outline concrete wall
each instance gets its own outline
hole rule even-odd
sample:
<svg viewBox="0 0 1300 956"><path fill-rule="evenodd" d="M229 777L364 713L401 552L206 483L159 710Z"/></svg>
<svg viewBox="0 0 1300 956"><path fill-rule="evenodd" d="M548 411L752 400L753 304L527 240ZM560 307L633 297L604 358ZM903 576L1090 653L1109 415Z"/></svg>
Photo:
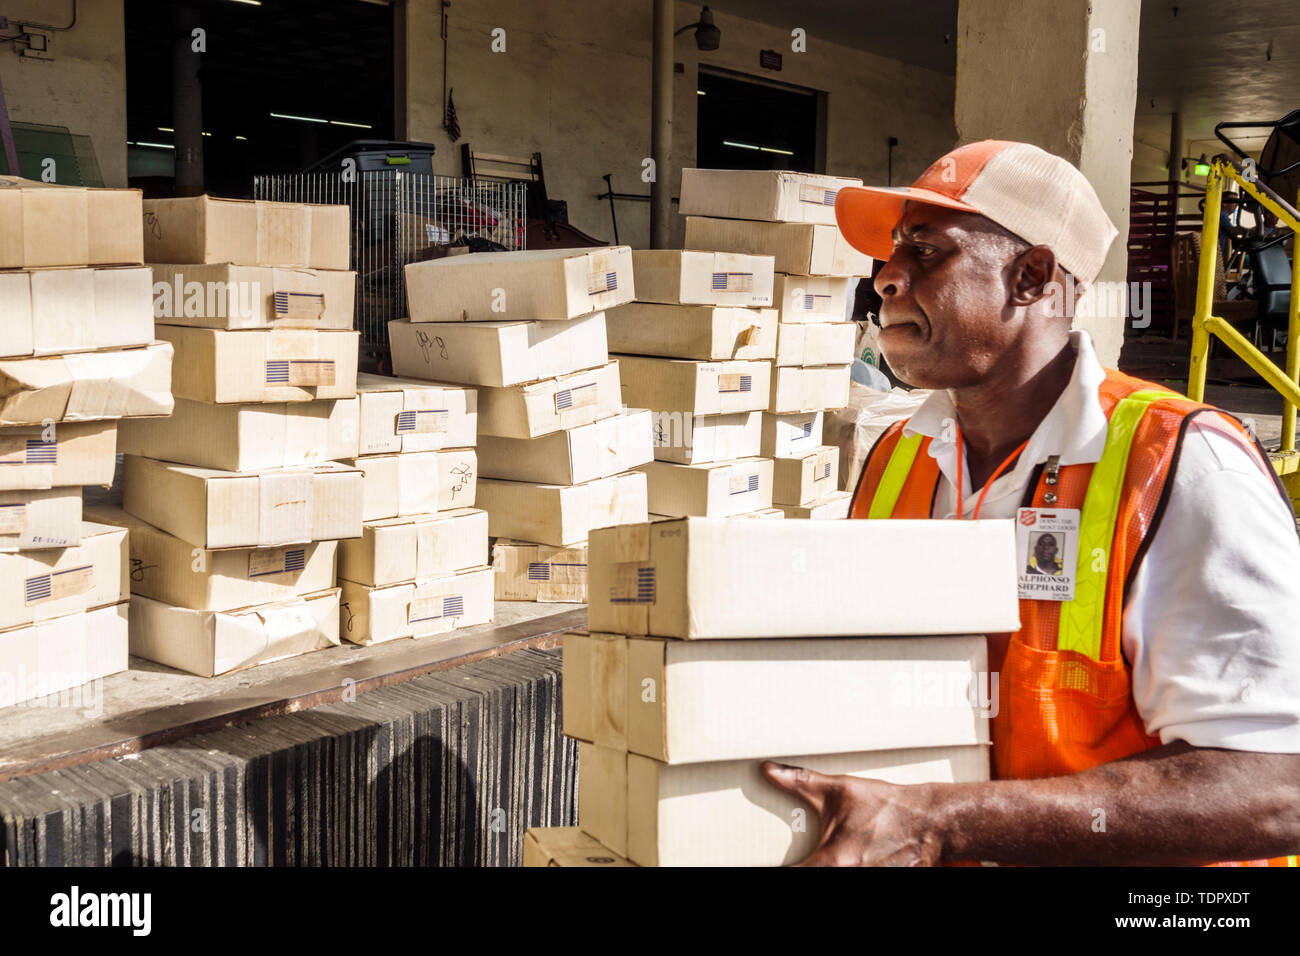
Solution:
<svg viewBox="0 0 1300 956"><path fill-rule="evenodd" d="M519 156L541 151L551 197L567 200L572 224L599 238L612 239L608 203L595 198L604 188L602 174L611 173L616 191L649 194L640 178L643 158L650 156L651 1L629 0L616 4L593 0L541 4L507 0L479 0L474 4L454 4L449 13L448 67L463 138L478 150ZM827 171L885 182L888 135L900 138L894 154L894 182L912 179L955 142L952 77L808 36L806 53L792 53L790 29L714 13L723 38L718 52L700 53L689 31L676 39L674 59L685 67L674 83L673 194L677 194L681 167L695 165L697 67L707 65L827 92ZM443 129L442 62L438 0L410 0L407 17L407 136L437 144L436 171L460 176L459 144L452 144ZM649 203L619 202L617 209L621 242L644 248L649 242ZM758 67L759 49L782 50L785 66L779 74ZM682 27L698 19L699 3L677 3L676 23ZM506 52L492 53L492 30L504 29ZM680 245L683 230L679 219L673 240Z"/></svg>
<svg viewBox="0 0 1300 956"><path fill-rule="evenodd" d="M80 0L76 25L67 32L52 32L49 47L52 60L43 60L16 55L14 44L0 44L0 73L11 121L66 126L71 133L90 135L106 186L125 186L127 181L126 156L126 81L123 0ZM73 0L6 0L0 10L12 23L7 35L16 32L13 25L27 21L61 26L71 20Z"/></svg>

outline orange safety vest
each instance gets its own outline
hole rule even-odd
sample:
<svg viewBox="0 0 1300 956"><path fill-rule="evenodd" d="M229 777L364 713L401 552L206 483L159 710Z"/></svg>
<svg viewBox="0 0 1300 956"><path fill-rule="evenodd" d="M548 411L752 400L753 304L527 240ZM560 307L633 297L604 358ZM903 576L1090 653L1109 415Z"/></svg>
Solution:
<svg viewBox="0 0 1300 956"><path fill-rule="evenodd" d="M1101 461L1061 466L1054 476L1038 465L1021 506L1081 509L1075 598L1068 602L1020 600L1020 631L989 636L989 668L999 676L1002 699L992 722L994 773L1001 779L1039 778L1076 772L1159 746L1159 739L1148 734L1133 700L1130 665L1122 658L1121 639L1125 595L1166 505L1170 467L1187 427L1197 414L1215 410L1130 376L1108 369L1098 395L1109 424ZM930 518L941 475L928 451L929 437L902 437L903 422L895 422L884 432L867 457L850 509L850 518ZM1263 451L1250 439L1260 465L1289 502ZM1297 866L1295 855L1237 865ZM1248 438L1244 426L1225 415Z"/></svg>

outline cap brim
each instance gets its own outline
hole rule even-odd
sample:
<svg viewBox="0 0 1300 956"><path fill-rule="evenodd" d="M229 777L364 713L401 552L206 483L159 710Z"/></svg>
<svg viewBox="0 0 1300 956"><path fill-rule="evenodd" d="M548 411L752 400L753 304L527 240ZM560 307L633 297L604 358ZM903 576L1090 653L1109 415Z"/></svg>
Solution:
<svg viewBox="0 0 1300 956"><path fill-rule="evenodd" d="M901 217L905 202L916 202L962 211L979 213L975 207L932 190L913 187L844 187L838 191L835 204L835 213L838 226L847 241L857 250L876 259L888 260L893 252L893 229Z"/></svg>

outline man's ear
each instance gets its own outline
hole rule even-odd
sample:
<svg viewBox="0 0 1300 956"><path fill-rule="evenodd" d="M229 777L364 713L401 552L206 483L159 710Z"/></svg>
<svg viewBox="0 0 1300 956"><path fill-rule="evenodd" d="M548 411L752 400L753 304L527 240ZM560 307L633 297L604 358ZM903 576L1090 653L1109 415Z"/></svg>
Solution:
<svg viewBox="0 0 1300 956"><path fill-rule="evenodd" d="M1012 263L1010 304L1014 306L1027 306L1047 296L1062 294L1058 284L1053 282L1057 269L1057 261L1050 247L1038 245L1023 251Z"/></svg>

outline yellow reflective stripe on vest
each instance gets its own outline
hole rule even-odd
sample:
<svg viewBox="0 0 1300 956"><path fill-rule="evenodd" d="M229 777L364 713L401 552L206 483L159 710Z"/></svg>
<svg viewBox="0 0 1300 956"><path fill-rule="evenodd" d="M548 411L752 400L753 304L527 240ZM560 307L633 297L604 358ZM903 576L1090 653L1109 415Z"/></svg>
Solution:
<svg viewBox="0 0 1300 956"><path fill-rule="evenodd" d="M923 440L923 436L918 434L908 437L900 437L883 472L870 506L868 515L868 519L889 518L900 495Z"/></svg>
<svg viewBox="0 0 1300 956"><path fill-rule="evenodd" d="M1057 649L1077 652L1095 660L1100 659L1107 577L1121 497L1131 445L1138 425L1148 406L1156 400L1183 397L1171 392L1144 390L1135 392L1119 401L1110 415L1103 454L1093 470L1086 493L1081 515L1074 598L1061 606Z"/></svg>

